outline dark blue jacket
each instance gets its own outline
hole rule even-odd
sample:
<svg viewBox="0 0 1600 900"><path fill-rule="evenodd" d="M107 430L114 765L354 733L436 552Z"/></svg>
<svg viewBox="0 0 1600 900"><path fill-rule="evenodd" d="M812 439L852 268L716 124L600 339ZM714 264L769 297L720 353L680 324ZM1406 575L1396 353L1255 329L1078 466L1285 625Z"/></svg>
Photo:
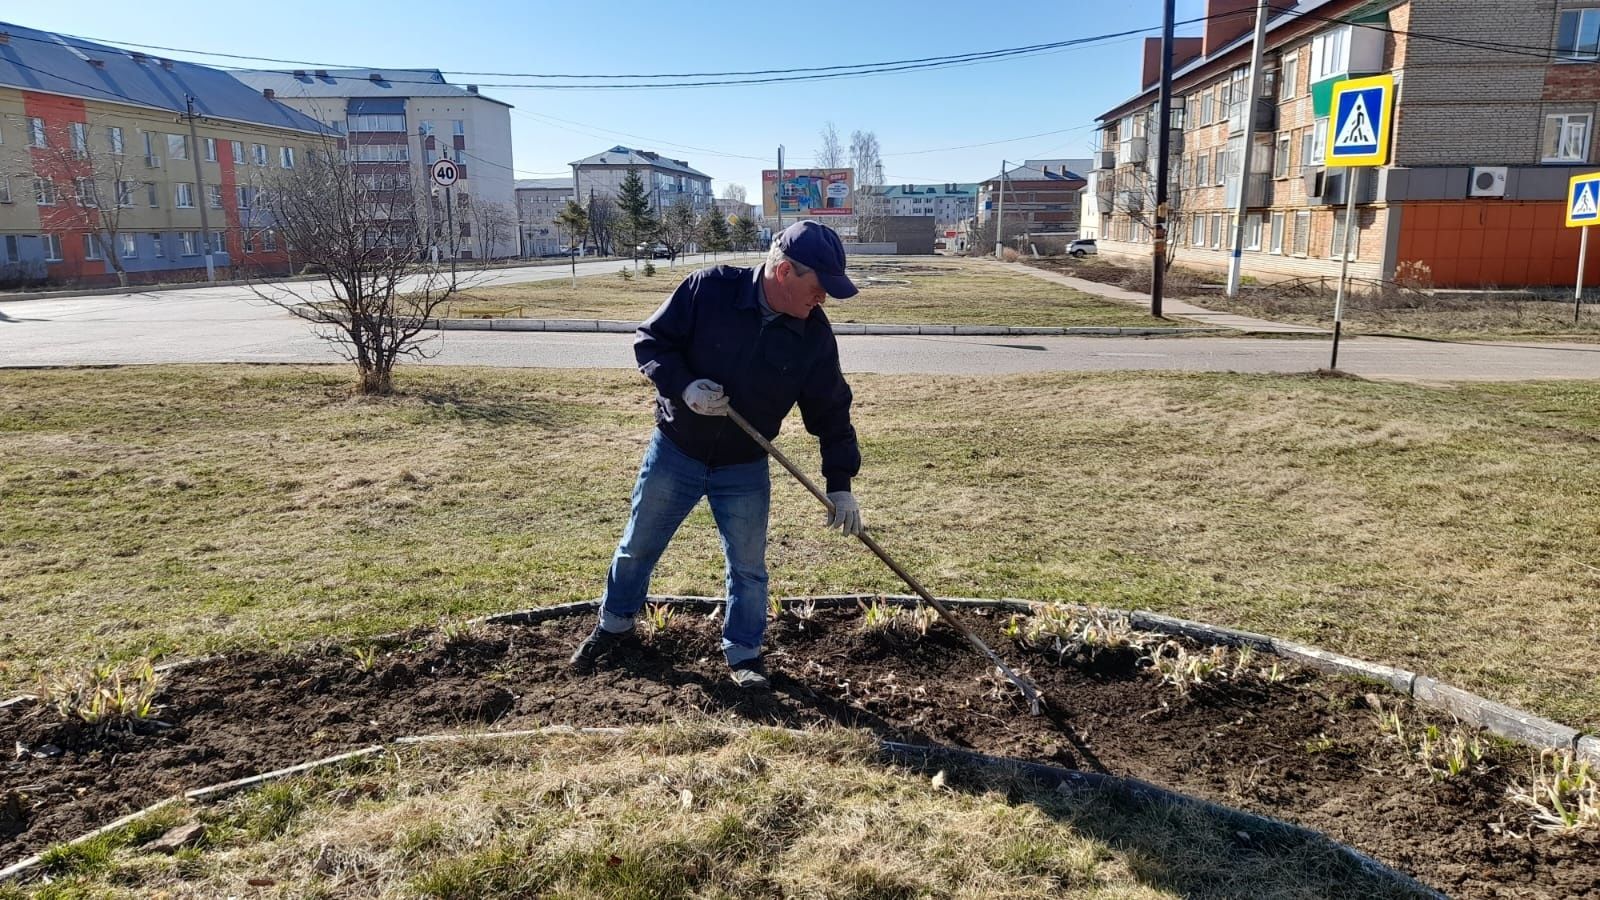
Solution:
<svg viewBox="0 0 1600 900"><path fill-rule="evenodd" d="M722 385L733 407L770 441L777 437L783 420L798 402L806 429L819 439L827 491L847 491L860 466L860 452L850 417L852 393L841 372L836 340L822 308L814 309L805 321L784 314L765 324L756 291L763 270L722 265L695 272L637 330L634 350L640 369L658 388L656 415L658 428L684 453L711 466L742 463L763 459L766 452L727 417L696 415L682 400L685 387L702 377Z"/></svg>

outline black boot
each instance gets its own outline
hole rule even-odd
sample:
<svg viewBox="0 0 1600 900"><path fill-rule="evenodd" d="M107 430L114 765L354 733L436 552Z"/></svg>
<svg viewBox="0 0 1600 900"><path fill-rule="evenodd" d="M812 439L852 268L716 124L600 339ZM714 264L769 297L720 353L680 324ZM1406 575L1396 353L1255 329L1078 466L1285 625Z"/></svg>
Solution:
<svg viewBox="0 0 1600 900"><path fill-rule="evenodd" d="M608 632L597 624L589 635L580 643L571 656L569 662L573 670L582 673L592 672L601 657L614 652L619 648L637 643L637 635L634 629L623 632Z"/></svg>

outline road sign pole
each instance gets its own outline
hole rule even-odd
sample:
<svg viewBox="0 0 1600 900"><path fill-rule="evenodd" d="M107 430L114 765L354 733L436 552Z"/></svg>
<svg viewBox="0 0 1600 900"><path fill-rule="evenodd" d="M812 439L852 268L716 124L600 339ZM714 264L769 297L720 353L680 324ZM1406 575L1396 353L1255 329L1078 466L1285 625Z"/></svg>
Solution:
<svg viewBox="0 0 1600 900"><path fill-rule="evenodd" d="M1589 226L1585 226L1581 229L1580 252L1576 280L1574 314L1574 324L1578 324L1581 307L1586 261Z"/></svg>
<svg viewBox="0 0 1600 900"><path fill-rule="evenodd" d="M450 284L452 292L457 286L457 258L456 243L457 237L453 219L452 186L446 185L444 189L445 195L445 203L447 218L447 234L449 241L451 279Z"/></svg>
<svg viewBox="0 0 1600 900"><path fill-rule="evenodd" d="M1346 219L1344 231L1339 280L1336 295L1332 348L1329 369L1337 369L1339 345L1342 327L1342 310L1345 298L1348 275L1348 266L1351 253L1351 242L1354 238L1355 194L1362 168L1352 167L1346 170Z"/></svg>

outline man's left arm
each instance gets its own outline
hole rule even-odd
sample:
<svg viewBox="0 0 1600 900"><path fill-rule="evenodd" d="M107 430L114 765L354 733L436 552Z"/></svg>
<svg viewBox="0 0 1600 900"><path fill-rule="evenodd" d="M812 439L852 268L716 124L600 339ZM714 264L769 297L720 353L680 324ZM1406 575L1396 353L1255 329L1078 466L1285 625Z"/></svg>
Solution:
<svg viewBox="0 0 1600 900"><path fill-rule="evenodd" d="M806 430L819 439L826 490L837 511L829 523L850 535L862 530L860 511L851 492L851 480L859 473L861 458L857 437L849 415L854 395L842 374L836 342L830 340L828 350L809 373L799 399L799 405Z"/></svg>

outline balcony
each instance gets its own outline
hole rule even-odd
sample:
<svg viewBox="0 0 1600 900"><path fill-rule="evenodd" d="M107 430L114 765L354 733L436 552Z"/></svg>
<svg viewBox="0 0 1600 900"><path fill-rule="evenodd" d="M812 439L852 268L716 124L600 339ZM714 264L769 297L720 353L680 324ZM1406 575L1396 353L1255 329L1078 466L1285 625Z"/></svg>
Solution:
<svg viewBox="0 0 1600 900"><path fill-rule="evenodd" d="M1350 178L1358 169L1337 168L1308 170L1304 175L1308 206L1340 206L1346 203L1346 188ZM1374 171L1360 180L1355 198L1357 205L1371 204L1377 201L1379 179Z"/></svg>
<svg viewBox="0 0 1600 900"><path fill-rule="evenodd" d="M1257 135L1277 129L1278 113L1278 106L1275 98L1259 97L1251 104L1237 104L1231 107L1227 120L1228 131L1230 135L1242 133L1245 128L1244 114L1247 108L1251 109L1254 121L1253 127Z"/></svg>
<svg viewBox="0 0 1600 900"><path fill-rule="evenodd" d="M1273 189L1273 180L1270 172L1254 172L1246 176L1228 175L1225 180L1225 204L1230 208L1237 207L1241 187L1246 188L1246 208L1262 208L1272 205Z"/></svg>
<svg viewBox="0 0 1600 900"><path fill-rule="evenodd" d="M1116 151L1104 150L1096 153L1096 169L1100 171L1106 171L1113 170L1116 165Z"/></svg>
<svg viewBox="0 0 1600 900"><path fill-rule="evenodd" d="M1119 155L1122 161L1129 164L1137 164L1144 163L1149 157L1148 139L1144 137L1135 137L1130 139L1122 145L1123 152Z"/></svg>

